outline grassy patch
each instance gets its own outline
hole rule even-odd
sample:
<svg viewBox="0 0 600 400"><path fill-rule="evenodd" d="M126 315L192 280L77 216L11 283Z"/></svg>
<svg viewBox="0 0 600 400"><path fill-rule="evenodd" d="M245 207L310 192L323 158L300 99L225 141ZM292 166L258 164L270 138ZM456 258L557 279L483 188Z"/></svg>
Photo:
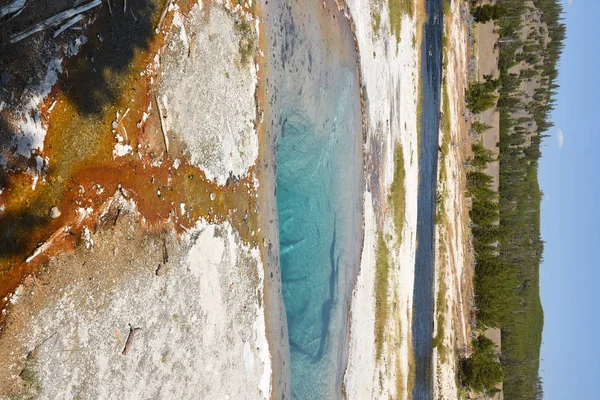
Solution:
<svg viewBox="0 0 600 400"><path fill-rule="evenodd" d="M243 20L235 25L239 35L239 51L241 59L241 62L243 66L247 65L254 55L255 51L255 47L256 36L253 27L247 20Z"/></svg>
<svg viewBox="0 0 600 400"><path fill-rule="evenodd" d="M446 320L445 320L447 308L446 298L447 288L444 278L445 262L445 257L446 251L444 245L444 236L446 229L446 217L444 204L447 197L447 192L444 185L444 189L437 195L437 206L435 222L442 226L439 236L438 288L436 302L436 335L433 339L432 347L437 348L441 363L447 362L448 356L448 350L443 343ZM441 123L442 133L442 141L440 145L440 163L439 178L440 182L446 182L447 174L445 160L449 153L451 141L450 100L447 82L444 82L442 86L442 113L443 115ZM443 43L443 55L444 63L443 68L445 68L448 58L448 39L445 31L444 31L442 43ZM444 0L444 14L449 11L449 5L447 0Z"/></svg>
<svg viewBox="0 0 600 400"><path fill-rule="evenodd" d="M376 360L379 361L381 357L383 348L385 327L388 316L388 299L389 277L390 262L389 261L389 250L381 232L379 232L377 242L376 266L375 289L375 334Z"/></svg>
<svg viewBox="0 0 600 400"><path fill-rule="evenodd" d="M377 5L377 9L373 10L371 15L372 15L371 23L372 25L372 29L375 36L379 35L379 31L381 26L381 12L378 6Z"/></svg>
<svg viewBox="0 0 600 400"><path fill-rule="evenodd" d="M446 296L447 288L443 273L445 265L443 251L441 251L440 258L440 262L438 274L438 280L439 284L436 302L436 319L437 317L436 335L433 339L432 344L434 348L437 348L441 363L444 363L448 360L448 349L443 344L445 324L446 324L445 316L447 309Z"/></svg>
<svg viewBox="0 0 600 400"><path fill-rule="evenodd" d="M450 0L443 0L443 15L445 16L449 16L451 11L450 5L451 7Z"/></svg>
<svg viewBox="0 0 600 400"><path fill-rule="evenodd" d="M402 372L402 366L399 354L396 359L396 397L394 397L398 400L402 400L406 398L406 387L404 383L404 376Z"/></svg>
<svg viewBox="0 0 600 400"><path fill-rule="evenodd" d="M424 24L427 19L425 0L415 0L416 8L416 36L413 37L413 47L419 46L422 48L417 52L418 56L418 68L419 78L418 82L417 113L417 155L420 155L422 124L423 102L422 85L423 87L423 77L421 72L422 62L422 54L424 50L422 47L423 42L422 37Z"/></svg>
<svg viewBox="0 0 600 400"><path fill-rule="evenodd" d="M444 83L442 97L443 95L443 109L442 132L443 133L442 142L440 146L441 150L442 167L444 167L443 161L448 154L450 149L451 137L450 105L450 99L447 84ZM445 174L443 177L445 178Z"/></svg>
<svg viewBox="0 0 600 400"><path fill-rule="evenodd" d="M407 14L413 14L412 0L388 0L388 6L390 21L390 29L392 34L396 36L397 41L400 41L401 23L402 17Z"/></svg>
<svg viewBox="0 0 600 400"><path fill-rule="evenodd" d="M41 392L41 388L39 384L37 373L37 369L39 364L37 347L27 355L23 368L19 375L24 384L28 391L39 394Z"/></svg>
<svg viewBox="0 0 600 400"><path fill-rule="evenodd" d="M398 243L400 244L402 240L402 232L404 224L406 207L406 199L405 178L406 172L404 166L404 156L402 147L398 144L395 151L395 165L394 178L391 187L390 199L389 200L393 209L395 230L398 238Z"/></svg>
<svg viewBox="0 0 600 400"><path fill-rule="evenodd" d="M408 398L412 400L412 394L415 383L416 367L415 365L414 350L412 342L412 332L409 331L408 336L408 368L409 366L407 384Z"/></svg>

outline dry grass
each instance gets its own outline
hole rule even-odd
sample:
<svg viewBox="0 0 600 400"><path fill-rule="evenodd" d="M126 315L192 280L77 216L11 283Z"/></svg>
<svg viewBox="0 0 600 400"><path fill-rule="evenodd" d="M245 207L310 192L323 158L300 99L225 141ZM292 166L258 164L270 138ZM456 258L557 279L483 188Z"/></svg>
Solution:
<svg viewBox="0 0 600 400"><path fill-rule="evenodd" d="M243 20L235 25L239 35L239 51L241 59L241 64L244 66L248 65L250 61L254 56L256 49L256 34L252 25L246 20Z"/></svg>
<svg viewBox="0 0 600 400"><path fill-rule="evenodd" d="M439 266L437 280L438 278L438 287L436 303L436 317L437 321L436 326L436 335L433 340L432 346L437 349L441 363L447 362L448 354L448 350L443 342L446 320L447 304L446 300L447 286L444 277L444 273L446 265L445 260L445 252L443 235L440 236Z"/></svg>
<svg viewBox="0 0 600 400"><path fill-rule="evenodd" d="M446 363L448 356L448 350L443 343L447 309L446 294L448 289L444 278L444 274L446 267L446 243L445 239L447 234L451 229L447 220L444 205L447 199L446 183L447 175L445 160L448 155L450 150L451 134L450 109L450 100L447 83L443 83L443 115L442 128L443 136L441 145L439 179L443 186L443 190L438 194L436 216L436 224L440 224L439 234L439 250L437 256L439 260L437 273L438 287L436 303L436 312L437 324L436 335L433 340L433 347L437 348L441 363ZM447 59L446 47L444 49L444 59Z"/></svg>
<svg viewBox="0 0 600 400"><path fill-rule="evenodd" d="M416 368L415 363L414 350L412 340L412 332L410 329L408 332L408 368L409 366L408 375L407 390L408 394L407 398L412 400L412 394L415 383ZM407 317L410 322L410 313L411 312L407 311Z"/></svg>
<svg viewBox="0 0 600 400"><path fill-rule="evenodd" d="M389 277L390 262L389 257L389 250L381 232L379 232L377 242L376 266L375 287L375 337L376 361L380 361L383 349L386 321L387 322L389 308L388 299Z"/></svg>
<svg viewBox="0 0 600 400"><path fill-rule="evenodd" d="M422 42L423 26L427 18L427 16L425 0L414 0L416 12L416 36L413 42L413 47L422 46ZM417 153L420 154L421 135L422 127L422 116L423 110L422 106L423 102L422 87L422 78L420 76L418 86L417 111ZM421 73L422 59L422 48L418 53L418 68L419 74Z"/></svg>
<svg viewBox="0 0 600 400"><path fill-rule="evenodd" d="M392 206L394 218L394 225L398 240L398 244L400 245L402 241L402 233L404 225L406 208L406 201L405 178L406 173L404 165L404 156L402 147L397 144L395 152L395 165L394 178L392 183L389 197L389 201Z"/></svg>
<svg viewBox="0 0 600 400"><path fill-rule="evenodd" d="M404 376L402 372L402 363L399 354L396 358L396 397L394 397L398 400L404 400L406 397L406 386L404 382Z"/></svg>
<svg viewBox="0 0 600 400"><path fill-rule="evenodd" d="M401 23L402 17L405 15L413 15L413 5L412 0L388 0L388 6L390 21L390 29L392 34L396 36L397 41L400 41Z"/></svg>

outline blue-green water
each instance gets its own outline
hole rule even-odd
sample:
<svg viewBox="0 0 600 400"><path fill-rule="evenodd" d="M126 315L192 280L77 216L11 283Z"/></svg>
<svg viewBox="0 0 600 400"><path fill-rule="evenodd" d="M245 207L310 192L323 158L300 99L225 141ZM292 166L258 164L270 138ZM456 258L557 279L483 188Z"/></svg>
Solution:
<svg viewBox="0 0 600 400"><path fill-rule="evenodd" d="M347 359L348 313L350 299L359 263L362 239L362 194L363 190L362 135L356 56L351 34L346 21L338 16L337 22L328 14L327 28L322 28L322 2L316 2L312 5L282 2L269 6L276 16L270 28L271 55L274 60L270 77L272 128L277 130L277 193L282 291L286 309L291 360L292 398L297 399L340 399L343 374Z"/></svg>
<svg viewBox="0 0 600 400"><path fill-rule="evenodd" d="M360 248L360 187L349 164L356 163L356 147L352 141L354 136L345 122L349 117L349 98L354 85L351 74L342 74L330 90L340 102L329 119L318 125L314 123L315 118L291 102L281 110L282 124L279 137L277 182L278 186L277 202L278 206L283 295L286 308L292 367L292 392L295 398L320 398L316 393L329 393L329 386L339 380L337 368L343 369L343 345L347 327L347 304L346 279L355 273Z"/></svg>

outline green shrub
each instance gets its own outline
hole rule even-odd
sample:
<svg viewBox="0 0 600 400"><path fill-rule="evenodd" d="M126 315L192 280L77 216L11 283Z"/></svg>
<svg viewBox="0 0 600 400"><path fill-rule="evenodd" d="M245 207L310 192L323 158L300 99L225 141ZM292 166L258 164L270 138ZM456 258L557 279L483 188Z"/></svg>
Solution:
<svg viewBox="0 0 600 400"><path fill-rule="evenodd" d="M497 20L507 15L507 10L505 6L501 4L487 4L482 6L474 7L471 12L473 16L475 21L479 23L485 23L491 20Z"/></svg>
<svg viewBox="0 0 600 400"><path fill-rule="evenodd" d="M478 114L496 106L498 99L498 97L495 92L499 85L499 81L492 79L487 75L484 82L474 82L470 84L466 92L466 100L468 108L474 113Z"/></svg>
<svg viewBox="0 0 600 400"><path fill-rule="evenodd" d="M488 338L482 335L472 341L473 347L473 354L468 358L460 360L460 379L463 386L473 391L489 396L498 392L497 386L503 379L503 370L495 350L495 344Z"/></svg>

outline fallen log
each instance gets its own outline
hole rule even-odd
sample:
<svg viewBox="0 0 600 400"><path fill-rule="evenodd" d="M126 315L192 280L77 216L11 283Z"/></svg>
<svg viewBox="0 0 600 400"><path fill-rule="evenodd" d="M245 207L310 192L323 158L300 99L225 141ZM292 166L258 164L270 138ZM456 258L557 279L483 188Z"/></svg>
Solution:
<svg viewBox="0 0 600 400"><path fill-rule="evenodd" d="M22 32L11 36L10 43L16 43L24 39L33 34L54 26L59 24L64 21L93 8L101 4L101 0L94 0L88 3L59 13L36 24Z"/></svg>

